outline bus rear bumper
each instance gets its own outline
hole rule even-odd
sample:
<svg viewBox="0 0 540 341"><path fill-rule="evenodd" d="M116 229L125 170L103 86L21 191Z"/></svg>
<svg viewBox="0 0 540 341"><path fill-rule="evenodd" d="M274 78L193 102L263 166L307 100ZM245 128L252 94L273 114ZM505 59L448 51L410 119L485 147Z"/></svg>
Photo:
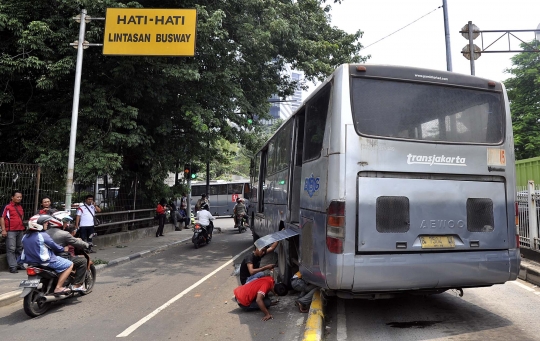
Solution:
<svg viewBox="0 0 540 341"><path fill-rule="evenodd" d="M398 254L386 255L355 255L354 281L352 285L352 292L409 291L413 290L455 288L478 287L504 283L510 280L516 280L519 270L520 254L518 249L496 251L456 252L434 253Z"/></svg>

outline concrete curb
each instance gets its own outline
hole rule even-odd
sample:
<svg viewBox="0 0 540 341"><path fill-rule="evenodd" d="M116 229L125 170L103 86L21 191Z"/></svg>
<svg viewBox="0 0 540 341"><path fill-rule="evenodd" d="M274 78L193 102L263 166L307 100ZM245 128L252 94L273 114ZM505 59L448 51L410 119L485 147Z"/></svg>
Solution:
<svg viewBox="0 0 540 341"><path fill-rule="evenodd" d="M520 270L518 276L519 279L526 281L533 284L537 286L540 286L540 269L534 268L525 264L522 263L520 266Z"/></svg>
<svg viewBox="0 0 540 341"><path fill-rule="evenodd" d="M99 264L95 266L97 274L103 271L107 268L128 262L132 260L156 253L177 245L189 240L191 240L191 237L185 239L176 241L148 250L141 251L130 255L109 261L107 264ZM17 290L13 291L0 295L0 307L6 306L16 302L23 299L18 296L22 293L22 288Z"/></svg>
<svg viewBox="0 0 540 341"><path fill-rule="evenodd" d="M316 290L313 296L307 320L304 334L303 341L319 341L323 340L324 336L323 331L324 333L324 317L323 304L320 292L320 290Z"/></svg>

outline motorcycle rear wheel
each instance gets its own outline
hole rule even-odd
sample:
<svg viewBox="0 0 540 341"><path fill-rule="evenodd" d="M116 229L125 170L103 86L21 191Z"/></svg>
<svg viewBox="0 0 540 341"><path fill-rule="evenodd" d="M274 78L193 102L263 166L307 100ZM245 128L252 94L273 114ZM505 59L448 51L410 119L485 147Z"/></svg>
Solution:
<svg viewBox="0 0 540 341"><path fill-rule="evenodd" d="M39 302L39 299L44 293L37 290L32 290L28 295L24 297L23 306L25 313L29 316L33 318L41 315L45 313L51 306L52 302Z"/></svg>
<svg viewBox="0 0 540 341"><path fill-rule="evenodd" d="M82 292L81 290L81 295L86 295L92 292L95 283L97 271L93 263L90 267L90 269L86 274L84 283L87 291Z"/></svg>

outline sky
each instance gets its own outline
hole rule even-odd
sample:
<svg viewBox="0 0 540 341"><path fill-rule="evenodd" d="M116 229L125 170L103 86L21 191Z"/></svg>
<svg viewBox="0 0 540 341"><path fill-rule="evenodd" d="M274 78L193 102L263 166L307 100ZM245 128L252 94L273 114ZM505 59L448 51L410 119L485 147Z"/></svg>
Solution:
<svg viewBox="0 0 540 341"><path fill-rule="evenodd" d="M359 52L363 56L371 54L368 64L382 64L412 66L447 71L445 37L442 0L342 0L342 4L335 4L330 0L326 3L331 5L332 25L352 34L359 29L365 32L360 41L365 48ZM481 30L515 30L536 29L540 23L540 0L447 0L452 64L453 72L470 74L470 62L462 56L461 51L468 42L459 32L470 20ZM503 81L511 76L503 71L512 66L510 58L516 53L484 53L475 62L475 75L497 81ZM487 50L508 50L508 36L506 35ZM503 33L484 33L484 48L500 37ZM534 40L534 32L522 32L515 35L525 41ZM520 49L518 39L510 39L512 49ZM374 42L411 23L411 25L376 43ZM480 36L473 41L478 46L483 47ZM413 23L412 22L430 12L430 14ZM310 91L315 88L311 86Z"/></svg>

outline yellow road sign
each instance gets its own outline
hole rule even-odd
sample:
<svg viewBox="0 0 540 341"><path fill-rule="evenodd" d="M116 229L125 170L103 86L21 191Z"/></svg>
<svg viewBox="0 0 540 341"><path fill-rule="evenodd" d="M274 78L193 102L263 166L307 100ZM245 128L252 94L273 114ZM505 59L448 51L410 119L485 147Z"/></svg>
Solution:
<svg viewBox="0 0 540 341"><path fill-rule="evenodd" d="M123 8L108 8L106 14L106 21L103 48L103 54L110 55L192 56L195 54L196 23L197 15L196 9L145 9Z"/></svg>

